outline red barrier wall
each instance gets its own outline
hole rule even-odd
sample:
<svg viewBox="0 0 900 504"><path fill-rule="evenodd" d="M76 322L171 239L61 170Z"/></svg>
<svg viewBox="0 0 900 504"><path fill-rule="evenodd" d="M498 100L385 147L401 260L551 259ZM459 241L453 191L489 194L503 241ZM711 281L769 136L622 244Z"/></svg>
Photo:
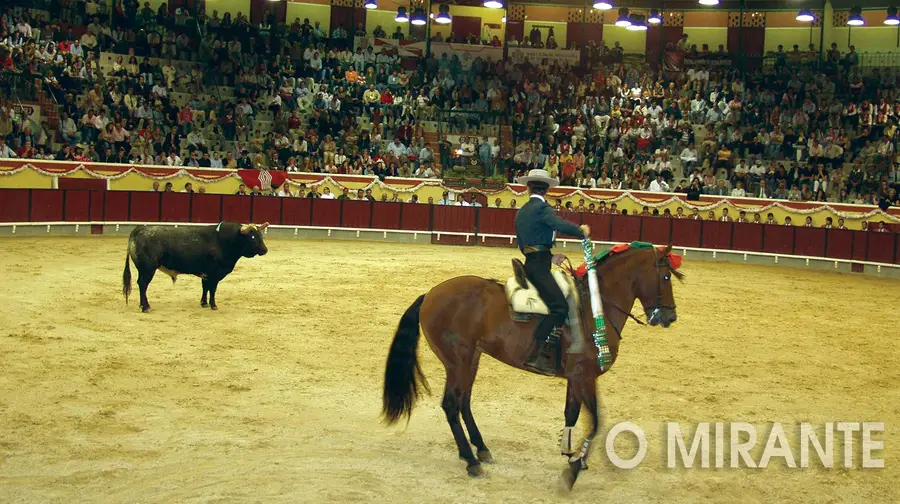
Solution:
<svg viewBox="0 0 900 504"><path fill-rule="evenodd" d="M373 204L372 213L372 228L377 229L400 229L401 223L401 214L404 204L400 203L393 203L386 202Z"/></svg>
<svg viewBox="0 0 900 504"><path fill-rule="evenodd" d="M69 190L64 192L64 210L63 217L65 221L74 222L84 222L90 220L90 209L91 201L90 192L86 190Z"/></svg>
<svg viewBox="0 0 900 504"><path fill-rule="evenodd" d="M848 260L852 258L853 232L849 230L831 229L827 232L825 256L832 258Z"/></svg>
<svg viewBox="0 0 900 504"><path fill-rule="evenodd" d="M673 243L678 246L691 247L700 247L702 229L702 221L690 219L675 219L673 223Z"/></svg>
<svg viewBox="0 0 900 504"><path fill-rule="evenodd" d="M472 207L454 206L438 205L433 207L433 218L432 229L436 231L448 232L469 233L473 232L475 228L475 222L476 208Z"/></svg>
<svg viewBox="0 0 900 504"><path fill-rule="evenodd" d="M794 254L815 257L825 256L826 240L826 230L822 228L811 228L801 227L795 229L795 239Z"/></svg>
<svg viewBox="0 0 900 504"><path fill-rule="evenodd" d="M65 191L54 190L50 189L36 189L31 191L30 221L35 222L51 222L63 220L63 198Z"/></svg>
<svg viewBox="0 0 900 504"><path fill-rule="evenodd" d="M611 241L624 242L630 242L639 240L641 227L641 218L637 216L616 215L612 220L611 233Z"/></svg>
<svg viewBox="0 0 900 504"><path fill-rule="evenodd" d="M641 226L641 241L645 241L651 243L664 244L668 244L671 238L672 218L643 218Z"/></svg>
<svg viewBox="0 0 900 504"><path fill-rule="evenodd" d="M282 198L270 197L258 197L252 198L251 211L251 221L259 224L267 222L271 224L274 223L279 223L282 221L281 212Z"/></svg>
<svg viewBox="0 0 900 504"><path fill-rule="evenodd" d="M10 189L2 192L2 196L0 196L0 222L28 222L29 220L31 191L26 189Z"/></svg>
<svg viewBox="0 0 900 504"><path fill-rule="evenodd" d="M312 205L312 210L311 225L322 227L340 227L341 211L341 201L336 199L314 199Z"/></svg>
<svg viewBox="0 0 900 504"><path fill-rule="evenodd" d="M794 238L794 227L782 225L764 225L764 240L763 251L768 253L785 254L793 254Z"/></svg>
<svg viewBox="0 0 900 504"><path fill-rule="evenodd" d="M190 222L191 194L185 193L161 193L160 217L163 222L171 222L175 223L184 222Z"/></svg>
<svg viewBox="0 0 900 504"><path fill-rule="evenodd" d="M342 227L355 228L370 228L372 212L372 207L373 203L369 201L343 201L343 206L341 224Z"/></svg>
<svg viewBox="0 0 900 504"><path fill-rule="evenodd" d="M750 224L735 224L732 235L732 247L734 250L749 251L758 251L762 250L764 227L762 224Z"/></svg>
<svg viewBox="0 0 900 504"><path fill-rule="evenodd" d="M292 199L286 199L283 203L282 220L282 224L300 226L306 226L310 225L311 219L311 208L313 200L304 198L302 199L290 198Z"/></svg>
<svg viewBox="0 0 900 504"><path fill-rule="evenodd" d="M77 189L59 190L37 189L0 189L0 222L179 222L214 223L227 220L300 226L365 229L392 229L509 236L514 236L515 210L506 209L342 200L307 199L205 194L106 191ZM562 218L591 225L593 238L598 241L628 242L638 240L661 244L671 242L676 246L782 254L900 264L900 233L799 227L610 214L584 214L561 211ZM445 235L439 243L475 243L480 241ZM509 238L496 238L483 243L509 246Z"/></svg>
<svg viewBox="0 0 900 504"><path fill-rule="evenodd" d="M191 214L191 222L200 223L219 223L222 211L222 196L214 194L197 194L192 197Z"/></svg>
<svg viewBox="0 0 900 504"><path fill-rule="evenodd" d="M222 210L221 220L241 222L250 222L251 218L251 213L252 197L235 195L223 195Z"/></svg>

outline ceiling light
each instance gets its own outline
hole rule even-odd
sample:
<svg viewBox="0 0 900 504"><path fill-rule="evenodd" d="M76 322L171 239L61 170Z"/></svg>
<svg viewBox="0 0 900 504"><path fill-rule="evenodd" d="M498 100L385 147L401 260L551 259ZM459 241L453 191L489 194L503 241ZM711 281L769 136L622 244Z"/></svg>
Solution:
<svg viewBox="0 0 900 504"><path fill-rule="evenodd" d="M448 24L452 22L452 19L449 13L450 8L448 4L441 4L439 7L439 12L434 18L434 22L441 24Z"/></svg>
<svg viewBox="0 0 900 504"><path fill-rule="evenodd" d="M647 22L651 24L658 24L662 23L662 18L658 11L654 10L651 10L649 15L647 19Z"/></svg>
<svg viewBox="0 0 900 504"><path fill-rule="evenodd" d="M404 7L399 7L397 14L395 17L395 21L399 23L405 23L409 22L409 17L407 14L407 9Z"/></svg>
<svg viewBox="0 0 900 504"><path fill-rule="evenodd" d="M865 24L865 21L861 14L861 8L857 6L852 8L846 25L853 26L861 26Z"/></svg>
<svg viewBox="0 0 900 504"><path fill-rule="evenodd" d="M483 4L484 7L494 9L503 9L505 6L503 1L501 0L485 0Z"/></svg>
<svg viewBox="0 0 900 504"><path fill-rule="evenodd" d="M644 20L644 16L637 14L632 14L631 17L632 24L625 29L632 31L646 31L648 28L647 24Z"/></svg>
<svg viewBox="0 0 900 504"><path fill-rule="evenodd" d="M411 24L418 26L422 26L428 23L424 11L422 8L416 8L410 20Z"/></svg>
<svg viewBox="0 0 900 504"><path fill-rule="evenodd" d="M884 25L892 25L890 26L900 25L900 16L898 16L898 9L895 7L891 7L887 9L887 15L884 21Z"/></svg>
<svg viewBox="0 0 900 504"><path fill-rule="evenodd" d="M367 9L376 9L378 6L376 0L366 0L364 6Z"/></svg>
<svg viewBox="0 0 900 504"><path fill-rule="evenodd" d="M811 10L805 9L801 9L796 16L796 20L802 22L812 22L816 19Z"/></svg>
<svg viewBox="0 0 900 504"><path fill-rule="evenodd" d="M620 8L618 12L619 16L615 23L616 26L620 27L624 27L626 28L631 25L631 20L629 16L629 10L626 8Z"/></svg>
<svg viewBox="0 0 900 504"><path fill-rule="evenodd" d="M609 10L613 8L611 0L596 0L593 4L593 8L599 10Z"/></svg>

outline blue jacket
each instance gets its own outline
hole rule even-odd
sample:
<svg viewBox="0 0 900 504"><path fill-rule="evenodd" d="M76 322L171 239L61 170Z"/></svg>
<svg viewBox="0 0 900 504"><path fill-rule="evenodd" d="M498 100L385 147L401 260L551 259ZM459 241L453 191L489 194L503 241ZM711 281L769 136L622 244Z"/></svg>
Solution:
<svg viewBox="0 0 900 504"><path fill-rule="evenodd" d="M524 247L540 245L552 247L555 243L556 232L583 238L583 233L579 226L558 216L550 205L538 198L530 198L528 202L519 209L516 215L515 222L517 240L520 250L524 252Z"/></svg>

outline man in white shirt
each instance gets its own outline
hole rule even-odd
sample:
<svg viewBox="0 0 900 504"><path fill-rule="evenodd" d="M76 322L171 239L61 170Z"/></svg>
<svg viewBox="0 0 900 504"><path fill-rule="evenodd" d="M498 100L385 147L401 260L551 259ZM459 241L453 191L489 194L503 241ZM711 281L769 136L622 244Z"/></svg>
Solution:
<svg viewBox="0 0 900 504"><path fill-rule="evenodd" d="M737 182L735 187L732 191L731 197L746 197L746 193L743 187L743 186L742 182Z"/></svg>
<svg viewBox="0 0 900 504"><path fill-rule="evenodd" d="M669 186L663 179L662 175L658 175L655 180L651 181L650 185L648 190L652 192L669 192L670 190Z"/></svg>
<svg viewBox="0 0 900 504"><path fill-rule="evenodd" d="M334 195L328 187L325 187L323 193L320 197L322 199L335 199Z"/></svg>
<svg viewBox="0 0 900 504"><path fill-rule="evenodd" d="M686 178L693 169L698 161L698 154L696 150L692 145L687 145L679 156L682 164L683 173Z"/></svg>
<svg viewBox="0 0 900 504"><path fill-rule="evenodd" d="M165 161L168 166L182 166L183 161L177 153L174 150L170 152L169 156L167 156Z"/></svg>

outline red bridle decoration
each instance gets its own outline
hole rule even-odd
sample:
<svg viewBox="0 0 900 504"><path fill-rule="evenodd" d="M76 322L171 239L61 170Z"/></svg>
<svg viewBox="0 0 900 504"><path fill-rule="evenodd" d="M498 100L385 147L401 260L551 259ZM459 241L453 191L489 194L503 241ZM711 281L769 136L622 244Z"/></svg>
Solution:
<svg viewBox="0 0 900 504"><path fill-rule="evenodd" d="M678 270L682 263L683 259L680 255L670 252L666 256L668 259L671 269ZM582 278L587 272L587 263L583 263L575 269L573 273L576 278ZM609 250L609 254L620 253L630 248L629 244L619 244L614 246ZM661 246L657 248L661 252L665 252L667 247Z"/></svg>

